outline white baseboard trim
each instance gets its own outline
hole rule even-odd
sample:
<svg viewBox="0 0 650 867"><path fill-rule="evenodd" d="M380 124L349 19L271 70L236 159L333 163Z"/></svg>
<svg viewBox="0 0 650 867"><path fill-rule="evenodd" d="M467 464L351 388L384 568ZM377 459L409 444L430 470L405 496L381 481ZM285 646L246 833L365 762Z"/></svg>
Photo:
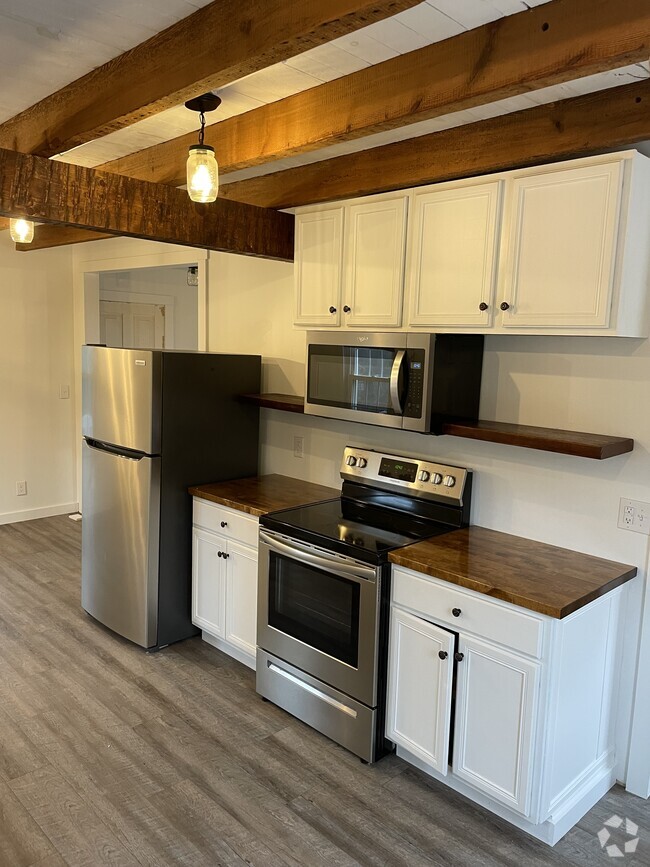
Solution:
<svg viewBox="0 0 650 867"><path fill-rule="evenodd" d="M49 517L67 514L78 511L79 503L74 503L60 504L52 506L39 508L21 510L21 511L0 514L0 525L29 521L41 518Z"/></svg>
<svg viewBox="0 0 650 867"><path fill-rule="evenodd" d="M243 651L239 648L228 642L203 630L202 631L202 638L205 642L218 649L242 663L253 670L256 670L256 657L249 654Z"/></svg>

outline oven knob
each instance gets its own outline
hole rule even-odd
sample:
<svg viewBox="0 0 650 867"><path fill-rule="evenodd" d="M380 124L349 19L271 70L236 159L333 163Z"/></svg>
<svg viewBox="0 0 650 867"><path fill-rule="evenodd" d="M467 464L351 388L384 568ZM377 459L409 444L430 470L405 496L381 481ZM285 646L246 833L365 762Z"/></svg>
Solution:
<svg viewBox="0 0 650 867"><path fill-rule="evenodd" d="M442 481L442 475L438 473L433 473L431 479L431 483L435 485L439 485Z"/></svg>
<svg viewBox="0 0 650 867"><path fill-rule="evenodd" d="M367 461L365 458L359 457L357 460L357 466L362 469L366 467L367 465Z"/></svg>
<svg viewBox="0 0 650 867"><path fill-rule="evenodd" d="M448 475L444 477L443 484L448 487L450 487L450 488L454 486L456 481L455 477L451 475Z"/></svg>
<svg viewBox="0 0 650 867"><path fill-rule="evenodd" d="M357 459L355 456L351 455L347 457L346 462L347 465L353 467L357 465Z"/></svg>
<svg viewBox="0 0 650 867"><path fill-rule="evenodd" d="M428 481L430 477L430 473L427 471L422 470L418 474L418 480L423 482L427 482Z"/></svg>

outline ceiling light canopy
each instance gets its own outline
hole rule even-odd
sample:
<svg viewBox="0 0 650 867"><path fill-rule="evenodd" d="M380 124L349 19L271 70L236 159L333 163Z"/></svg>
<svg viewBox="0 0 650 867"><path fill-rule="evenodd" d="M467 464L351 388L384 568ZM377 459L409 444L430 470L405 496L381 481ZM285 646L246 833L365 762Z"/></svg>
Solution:
<svg viewBox="0 0 650 867"><path fill-rule="evenodd" d="M217 198L219 186L219 171L214 148L204 143L205 113L216 109L221 103L221 99L211 92L188 101L184 104L189 110L198 112L200 121L199 141L197 145L190 145L187 163L187 183L188 195L192 201L204 203L214 202Z"/></svg>
<svg viewBox="0 0 650 867"><path fill-rule="evenodd" d="M32 221L21 218L13 219L10 219L10 238L16 243L20 243L27 244L32 242L34 238L34 222Z"/></svg>

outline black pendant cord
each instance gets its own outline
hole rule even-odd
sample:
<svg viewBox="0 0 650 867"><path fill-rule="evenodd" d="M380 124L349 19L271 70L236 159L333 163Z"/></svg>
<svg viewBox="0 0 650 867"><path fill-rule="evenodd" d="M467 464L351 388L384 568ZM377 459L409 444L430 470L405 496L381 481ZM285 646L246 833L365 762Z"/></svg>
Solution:
<svg viewBox="0 0 650 867"><path fill-rule="evenodd" d="M206 124L204 112L202 110L199 115L200 122L201 126L199 133L199 146L204 146L204 140L205 122Z"/></svg>

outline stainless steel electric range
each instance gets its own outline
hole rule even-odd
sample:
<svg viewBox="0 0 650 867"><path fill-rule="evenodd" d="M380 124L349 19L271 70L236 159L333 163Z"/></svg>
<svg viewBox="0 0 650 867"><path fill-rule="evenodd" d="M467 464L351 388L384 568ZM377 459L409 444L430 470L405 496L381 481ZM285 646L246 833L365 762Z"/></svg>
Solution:
<svg viewBox="0 0 650 867"><path fill-rule="evenodd" d="M257 651L257 692L369 762L374 761L392 748L384 738L385 697L390 581L389 551L468 525L469 521L472 474L468 469L353 447L345 448L340 475L344 479L340 498L267 514L260 519L260 542Z"/></svg>

